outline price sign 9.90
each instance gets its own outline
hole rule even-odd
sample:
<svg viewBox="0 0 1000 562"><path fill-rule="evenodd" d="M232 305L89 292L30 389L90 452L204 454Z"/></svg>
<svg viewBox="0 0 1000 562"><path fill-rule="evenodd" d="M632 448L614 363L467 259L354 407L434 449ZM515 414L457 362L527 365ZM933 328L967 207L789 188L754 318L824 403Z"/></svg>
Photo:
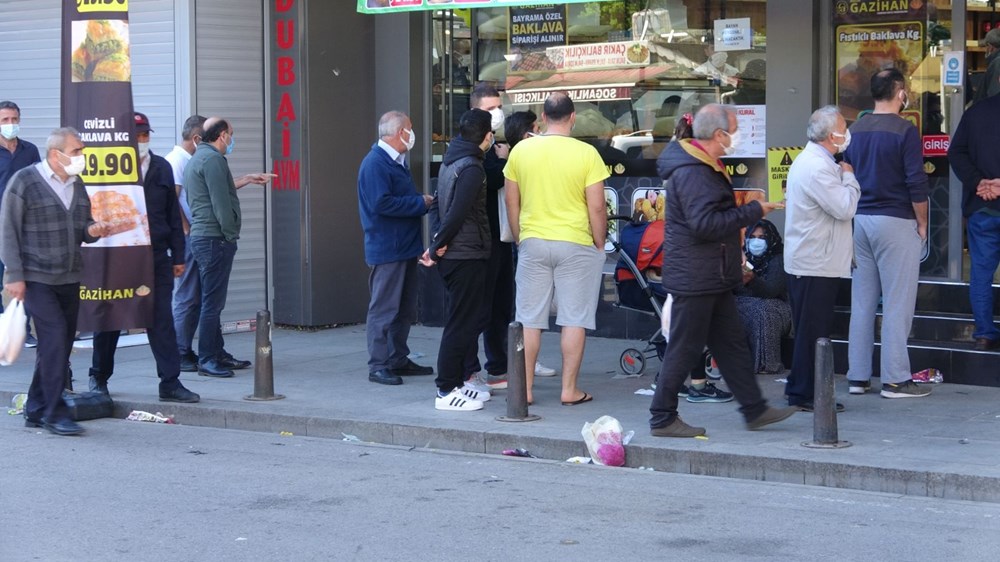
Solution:
<svg viewBox="0 0 1000 562"><path fill-rule="evenodd" d="M129 146L116 146L114 147L86 147L83 152L85 157L85 168L82 174L86 183L91 184L108 184L137 183L138 179L135 150Z"/></svg>

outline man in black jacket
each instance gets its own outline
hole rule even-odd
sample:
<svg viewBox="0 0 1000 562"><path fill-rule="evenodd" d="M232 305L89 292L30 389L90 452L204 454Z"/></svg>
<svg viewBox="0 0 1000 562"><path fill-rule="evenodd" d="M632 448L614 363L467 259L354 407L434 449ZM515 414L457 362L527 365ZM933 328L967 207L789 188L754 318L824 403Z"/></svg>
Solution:
<svg viewBox="0 0 1000 562"><path fill-rule="evenodd" d="M147 335L157 368L160 401L194 403L200 400L199 395L185 388L180 381L180 355L177 347L172 310L172 294L174 279L184 273L184 236L172 168L164 158L153 154L149 149L150 127L149 120L144 114L135 112L136 138L139 150L140 176L143 183L145 202L154 262L154 286L153 291L154 307L152 323L147 330ZM120 331L105 331L94 334L92 363L89 380L89 390L108 393L107 383L114 370L114 357L120 335Z"/></svg>
<svg viewBox="0 0 1000 562"><path fill-rule="evenodd" d="M490 113L474 108L462 114L459 123L459 136L450 142L440 171L436 202L441 223L430 246L421 257L421 263L429 267L436 261L448 294L448 311L438 356L438 375L435 382L438 388L435 407L440 410L469 411L482 409L484 402L490 399L490 392L470 388L464 384L464 364L470 349L475 346L481 324L488 259L491 251L491 233L486 208L486 188L483 164L484 153L493 143Z"/></svg>
<svg viewBox="0 0 1000 562"><path fill-rule="evenodd" d="M658 437L695 437L705 434L705 428L688 426L677 414L678 392L689 374L700 361L706 343L716 360L726 382L739 402L748 428L753 430L789 417L797 408L777 409L768 407L755 380L752 360L733 292L742 283L740 231L758 221L772 210L781 207L780 203L755 201L737 208L730 178L720 158L733 153L740 142L735 111L722 105L712 104L701 109L695 117L693 125L694 138L669 143L657 162L661 178L672 180L667 193L664 251L669 263L663 270L663 285L673 297L669 338L651 408L651 434Z"/></svg>

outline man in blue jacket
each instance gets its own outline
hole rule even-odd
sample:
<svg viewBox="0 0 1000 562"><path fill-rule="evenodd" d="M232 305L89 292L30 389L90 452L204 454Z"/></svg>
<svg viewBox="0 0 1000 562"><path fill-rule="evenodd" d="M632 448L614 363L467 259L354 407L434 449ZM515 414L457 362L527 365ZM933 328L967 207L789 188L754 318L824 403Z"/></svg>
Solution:
<svg viewBox="0 0 1000 562"><path fill-rule="evenodd" d="M976 350L987 351L1000 349L1000 333L993 319L994 304L992 282L1000 260L1000 171L1000 132L996 125L1000 116L1000 96L992 96L970 107L963 116L953 137L948 153L951 166L963 184L962 209L967 221L967 237L971 262L969 292L975 327L973 334ZM1000 77L995 77L996 85L1000 85Z"/></svg>
<svg viewBox="0 0 1000 562"><path fill-rule="evenodd" d="M136 112L134 116L140 166L140 177L143 185L146 211L153 256L154 287L153 292L154 307L152 321L147 330L147 335L160 380L159 387L159 401L192 403L200 401L199 395L185 388L179 379L180 369L180 354L177 347L171 303L174 279L184 273L185 243L172 169L167 160L150 152L150 123L145 114ZM108 394L107 382L113 373L114 361L120 330L94 333L92 363L89 379L89 390Z"/></svg>
<svg viewBox="0 0 1000 562"><path fill-rule="evenodd" d="M416 138L408 115L398 111L391 111L381 116L378 125L379 140L362 162L358 175L359 212L363 229L366 261L371 270L369 278L370 300L367 318L367 341L369 353L369 380L378 384L402 385L402 376L434 374L432 368L418 365L408 358L407 338L411 324L415 321L418 290L417 281L417 261L423 250L421 239L421 219L431 204L432 196L418 193L404 155L413 148Z"/></svg>
<svg viewBox="0 0 1000 562"><path fill-rule="evenodd" d="M742 284L740 230L757 222L773 209L780 208L779 203L755 201L737 208L731 180L720 158L736 151L740 137L735 112L723 105L710 104L701 109L693 119L694 138L670 143L658 159L659 176L672 181L667 191L664 251L671 264L663 270L663 286L673 297L669 338L651 407L651 435L658 437L696 437L705 434L705 428L688 426L677 414L678 392L689 374L699 363L706 343L716 359L725 380L738 401L748 429L754 430L789 417L797 408L776 409L768 406L755 379L752 359L733 291Z"/></svg>

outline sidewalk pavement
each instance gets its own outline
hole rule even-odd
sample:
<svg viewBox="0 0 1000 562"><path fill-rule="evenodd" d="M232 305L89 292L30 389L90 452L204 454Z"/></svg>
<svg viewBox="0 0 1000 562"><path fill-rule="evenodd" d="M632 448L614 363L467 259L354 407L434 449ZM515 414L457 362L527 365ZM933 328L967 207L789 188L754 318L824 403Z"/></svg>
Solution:
<svg viewBox="0 0 1000 562"><path fill-rule="evenodd" d="M694 404L681 401L680 412L685 421L708 429L708 440L657 438L648 435L649 397L633 393L649 386L660 364L654 358L641 378L615 378L620 353L636 342L589 337L579 386L596 397L589 404L562 406L559 400L560 377L536 378L532 413L543 417L539 422L507 423L494 419L506 413L505 391L500 391L478 412L443 412L435 410L433 376L405 377L401 387L368 383L366 341L363 324L314 332L275 329L272 334L275 391L286 399L256 403L243 398L253 393L253 369L239 371L232 379L213 379L182 372L183 384L203 397L199 405L158 403L156 371L147 345L119 349L116 371L109 384L120 419L135 409L172 415L179 424L336 438L349 434L368 442L494 454L510 448L524 448L541 458L562 460L587 453L580 432L583 423L607 414L618 418L626 431L636 431L627 451L627 465L672 472L824 486L964 500L1000 502L1000 388L938 384L929 398L887 400L874 393L858 396L848 395L844 376L837 376L837 398L848 410L838 416L839 436L854 446L837 450L808 449L800 443L812 440L813 414L799 413L784 422L755 432L746 431L736 403ZM15 365L0 369L0 399L7 405L14 394L27 391L34 362L34 350L26 349ZM409 341L418 363L435 366L441 329L414 326ZM240 359L253 359L254 333L226 335L226 348ZM86 390L90 349L75 349L72 358L76 390ZM556 369L560 366L558 334L544 333L541 362ZM760 375L757 380L773 405L783 406L783 386L774 375ZM20 426L22 418L4 415L3 424ZM84 442L101 438L100 431L92 426Z"/></svg>

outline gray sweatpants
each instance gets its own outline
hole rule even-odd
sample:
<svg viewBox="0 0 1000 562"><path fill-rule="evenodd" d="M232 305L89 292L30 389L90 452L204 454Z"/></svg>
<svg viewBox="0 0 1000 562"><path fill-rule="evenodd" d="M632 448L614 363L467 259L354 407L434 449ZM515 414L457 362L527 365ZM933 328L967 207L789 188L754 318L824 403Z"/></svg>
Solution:
<svg viewBox="0 0 1000 562"><path fill-rule="evenodd" d="M919 263L922 246L915 220L875 215L856 215L854 219L854 248L857 267L853 272L850 327L849 332L849 380L866 381L871 378L874 343L875 318L880 296L882 297L881 358L880 370L882 383L899 383L912 379L907 344L914 314L919 275Z"/></svg>

